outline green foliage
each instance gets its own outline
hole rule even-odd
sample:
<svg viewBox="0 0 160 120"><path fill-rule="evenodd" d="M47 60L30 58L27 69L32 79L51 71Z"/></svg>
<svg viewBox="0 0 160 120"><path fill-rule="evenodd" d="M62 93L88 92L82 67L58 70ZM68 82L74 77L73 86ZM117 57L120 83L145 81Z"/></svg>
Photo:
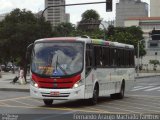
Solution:
<svg viewBox="0 0 160 120"><path fill-rule="evenodd" d="M159 60L150 60L149 63L155 65L160 65L160 64Z"/></svg>
<svg viewBox="0 0 160 120"><path fill-rule="evenodd" d="M153 70L156 70L158 64L159 66L160 64L159 60L150 60L149 63L150 64L154 65L153 66Z"/></svg>
<svg viewBox="0 0 160 120"><path fill-rule="evenodd" d="M108 31L107 33L108 37L109 40L123 43L134 45L135 49L135 53L137 56L136 52L137 54L137 47L138 49L137 45L139 41L143 39L143 32L140 27L133 26L129 27L119 27L109 26ZM144 56L146 53L145 49L144 48L144 44L141 42L139 49L140 47L140 57Z"/></svg>
<svg viewBox="0 0 160 120"><path fill-rule="evenodd" d="M69 23L62 23L58 24L55 28L54 26L54 31L52 32L56 35L54 36L58 36L59 38L59 36L63 37L64 35L64 37L68 36L72 36L75 30L75 28L73 24Z"/></svg>
<svg viewBox="0 0 160 120"><path fill-rule="evenodd" d="M1 23L0 21L0 49L1 49L0 53L1 61L3 62L11 60L11 58L15 60L18 58L19 58L21 62L23 62L25 57L25 54L27 46L35 40L39 38L45 37L49 37L50 36L52 31L51 24L47 22L44 21L44 19L37 18L29 11L24 10L26 9L21 10L19 9L15 9L10 14L9 13Z"/></svg>
<svg viewBox="0 0 160 120"><path fill-rule="evenodd" d="M82 15L82 20L90 20L94 19L95 20L99 20L100 16L99 15L95 10L92 9L90 10L85 11Z"/></svg>

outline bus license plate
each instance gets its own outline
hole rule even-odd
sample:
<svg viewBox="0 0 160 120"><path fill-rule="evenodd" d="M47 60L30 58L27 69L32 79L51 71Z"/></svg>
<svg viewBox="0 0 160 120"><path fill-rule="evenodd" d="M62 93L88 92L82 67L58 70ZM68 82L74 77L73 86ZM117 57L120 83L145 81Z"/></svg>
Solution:
<svg viewBox="0 0 160 120"><path fill-rule="evenodd" d="M50 95L53 96L59 96L60 94L60 92L55 92L54 91L50 92Z"/></svg>

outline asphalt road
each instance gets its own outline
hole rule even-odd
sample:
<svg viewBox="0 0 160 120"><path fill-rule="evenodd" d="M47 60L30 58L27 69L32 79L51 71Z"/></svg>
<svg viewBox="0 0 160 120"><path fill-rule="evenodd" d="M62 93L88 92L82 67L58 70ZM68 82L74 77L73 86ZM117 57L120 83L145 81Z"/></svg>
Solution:
<svg viewBox="0 0 160 120"><path fill-rule="evenodd" d="M135 80L137 81L135 86L131 91L127 92L126 93L125 98L121 100L116 100L112 99L108 96L109 97L104 97L99 99L99 103L97 105L93 106L88 105L88 102L83 100L71 101L54 101L54 104L51 106L45 106L41 100L33 99L29 96L29 93L25 92L4 91L0 91L0 112L1 114L0 119L2 118L4 120L7 118L18 120L61 120L63 119L68 120L72 120L72 119L76 120L86 119L85 116L81 116L84 114L88 114L91 116L86 116L91 118L92 119L102 119L100 120L106 119L108 120L113 118L114 119L116 115L134 115L130 117L136 117L136 115L144 114L148 115L155 114L160 114L160 77L151 77L149 78L143 78ZM160 116L155 115L150 117L155 117L155 120L159 120ZM110 118L104 118L103 114L104 115L109 115ZM101 114L103 115L101 116L97 116ZM119 120L120 120L120 116L118 116ZM125 116L122 116L121 120L123 118Z"/></svg>

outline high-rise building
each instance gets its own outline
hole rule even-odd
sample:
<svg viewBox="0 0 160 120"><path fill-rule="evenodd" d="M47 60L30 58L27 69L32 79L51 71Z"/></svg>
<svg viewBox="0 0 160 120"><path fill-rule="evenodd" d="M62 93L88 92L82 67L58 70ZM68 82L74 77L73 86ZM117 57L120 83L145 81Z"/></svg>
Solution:
<svg viewBox="0 0 160 120"><path fill-rule="evenodd" d="M70 20L66 19L65 8L65 6L62 6L58 7L51 7L46 10L44 14L45 14L45 18L46 20L51 22L52 26L55 26L60 23L65 22L70 22L68 21ZM65 5L65 0L45 0L45 8L49 7L47 6L52 6ZM70 17L66 17L68 18Z"/></svg>
<svg viewBox="0 0 160 120"><path fill-rule="evenodd" d="M150 16L153 17L160 17L160 11L159 13L160 9L160 0L150 0Z"/></svg>
<svg viewBox="0 0 160 120"><path fill-rule="evenodd" d="M123 27L124 25L125 18L126 19L130 17L148 17L148 4L144 2L141 2L141 0L119 0L119 3L116 4L116 26L119 27Z"/></svg>
<svg viewBox="0 0 160 120"><path fill-rule="evenodd" d="M5 14L0 14L0 21L4 20L7 14L8 15L10 13L3 13Z"/></svg>

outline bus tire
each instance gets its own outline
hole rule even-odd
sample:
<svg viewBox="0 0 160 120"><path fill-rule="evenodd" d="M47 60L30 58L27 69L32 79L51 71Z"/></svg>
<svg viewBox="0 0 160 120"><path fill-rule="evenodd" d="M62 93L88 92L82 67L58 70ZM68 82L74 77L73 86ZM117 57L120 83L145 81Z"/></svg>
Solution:
<svg viewBox="0 0 160 120"><path fill-rule="evenodd" d="M119 93L117 93L116 97L117 95L117 99L123 99L124 98L125 86L125 82L123 80L122 83L121 88Z"/></svg>
<svg viewBox="0 0 160 120"><path fill-rule="evenodd" d="M124 97L125 87L125 83L126 82L122 81L121 88L119 93L112 94L110 95L112 99L123 99Z"/></svg>
<svg viewBox="0 0 160 120"><path fill-rule="evenodd" d="M52 105L53 101L52 99L43 99L44 104L48 106Z"/></svg>
<svg viewBox="0 0 160 120"><path fill-rule="evenodd" d="M93 96L90 100L91 105L93 105L97 104L99 95L99 89L98 84L96 84L93 91Z"/></svg>

